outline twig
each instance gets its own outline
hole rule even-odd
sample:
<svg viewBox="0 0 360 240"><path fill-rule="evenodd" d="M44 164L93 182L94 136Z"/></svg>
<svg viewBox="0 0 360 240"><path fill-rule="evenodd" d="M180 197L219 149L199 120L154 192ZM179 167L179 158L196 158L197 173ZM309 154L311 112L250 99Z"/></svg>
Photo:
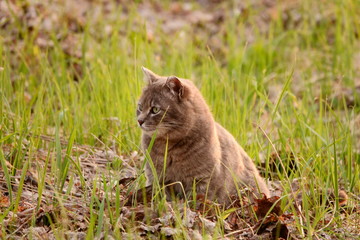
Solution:
<svg viewBox="0 0 360 240"><path fill-rule="evenodd" d="M29 221L30 219L31 221L32 216L28 217L24 222L24 223L19 226L15 231L10 234L11 235L7 237L9 238L11 236L13 236L25 226Z"/></svg>
<svg viewBox="0 0 360 240"><path fill-rule="evenodd" d="M247 228L234 231L224 235L224 237L228 237L235 234L247 231L248 230L250 230L254 233L251 227Z"/></svg>

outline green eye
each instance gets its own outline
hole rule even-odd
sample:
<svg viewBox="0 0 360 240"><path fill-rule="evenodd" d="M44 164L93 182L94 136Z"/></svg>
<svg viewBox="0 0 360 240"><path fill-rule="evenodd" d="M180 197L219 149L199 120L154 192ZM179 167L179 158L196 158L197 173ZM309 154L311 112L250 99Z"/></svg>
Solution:
<svg viewBox="0 0 360 240"><path fill-rule="evenodd" d="M158 107L152 107L151 109L151 113L155 114L159 112L160 110L160 108Z"/></svg>

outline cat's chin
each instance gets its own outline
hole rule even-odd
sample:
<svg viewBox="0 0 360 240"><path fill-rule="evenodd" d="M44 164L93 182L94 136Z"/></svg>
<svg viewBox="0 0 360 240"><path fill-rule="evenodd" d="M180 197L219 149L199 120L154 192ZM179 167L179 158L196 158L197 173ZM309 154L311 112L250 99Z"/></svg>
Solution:
<svg viewBox="0 0 360 240"><path fill-rule="evenodd" d="M152 135L155 131L157 129L149 128L151 127L141 126L142 131L148 135Z"/></svg>
<svg viewBox="0 0 360 240"><path fill-rule="evenodd" d="M157 137L160 137L166 134L167 132L166 130L162 129L155 128L155 129L153 128L141 126L141 127L143 134L144 134L151 137L152 137L155 133Z"/></svg>

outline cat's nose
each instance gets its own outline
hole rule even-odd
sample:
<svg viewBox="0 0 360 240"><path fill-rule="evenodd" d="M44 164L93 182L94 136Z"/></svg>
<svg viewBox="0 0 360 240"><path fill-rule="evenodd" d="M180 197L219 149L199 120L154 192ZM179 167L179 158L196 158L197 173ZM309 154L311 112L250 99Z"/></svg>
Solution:
<svg viewBox="0 0 360 240"><path fill-rule="evenodd" d="M143 126L142 125L144 122L144 120L138 120L139 126Z"/></svg>

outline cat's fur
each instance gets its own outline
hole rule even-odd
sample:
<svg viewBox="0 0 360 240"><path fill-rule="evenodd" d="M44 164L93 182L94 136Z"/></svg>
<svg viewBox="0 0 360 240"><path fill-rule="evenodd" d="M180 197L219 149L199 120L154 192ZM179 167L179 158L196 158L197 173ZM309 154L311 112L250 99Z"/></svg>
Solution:
<svg viewBox="0 0 360 240"><path fill-rule="evenodd" d="M177 182L181 183L186 194L192 193L194 182L196 186L196 194L205 194L208 198L222 202L227 202L229 195L237 193L235 184L248 186L260 197L259 191L269 196L269 191L263 179L259 174L253 162L231 134L215 121L201 93L191 81L174 77L161 77L146 68L142 68L148 85L144 89L137 110L137 118L142 131L142 149L146 151L154 133L156 132L156 137L153 145L150 154L160 180L167 184ZM176 194L183 194L181 184L174 184L174 190ZM151 182L154 178L148 164L146 170L147 178ZM164 157L167 146L167 153L166 166L164 169Z"/></svg>

